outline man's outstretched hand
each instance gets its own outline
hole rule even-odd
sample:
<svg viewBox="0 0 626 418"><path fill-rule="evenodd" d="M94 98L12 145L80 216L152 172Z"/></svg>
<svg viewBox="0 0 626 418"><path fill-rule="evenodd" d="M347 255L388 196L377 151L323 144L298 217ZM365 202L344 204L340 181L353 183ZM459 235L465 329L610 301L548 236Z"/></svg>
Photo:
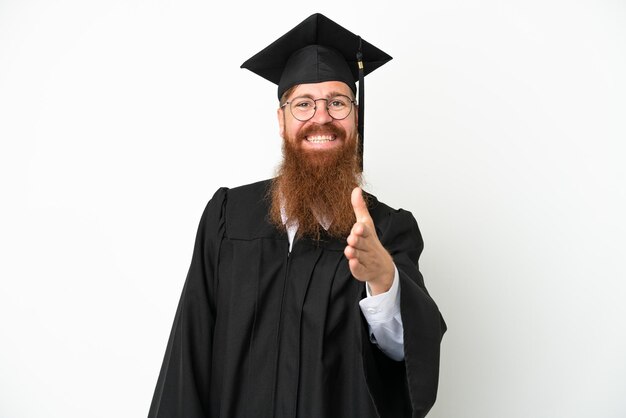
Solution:
<svg viewBox="0 0 626 418"><path fill-rule="evenodd" d="M347 239L347 244L344 253L348 260L352 275L357 279L368 283L373 295L388 291L392 284L395 270L391 256L378 239L373 221L370 215L363 197L361 189L358 187L352 190L351 201L357 221L352 228L351 232Z"/></svg>

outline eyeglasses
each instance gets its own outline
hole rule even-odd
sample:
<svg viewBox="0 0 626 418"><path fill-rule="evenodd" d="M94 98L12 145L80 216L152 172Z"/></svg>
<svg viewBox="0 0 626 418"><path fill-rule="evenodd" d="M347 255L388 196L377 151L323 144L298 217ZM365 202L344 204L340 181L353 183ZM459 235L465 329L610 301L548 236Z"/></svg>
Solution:
<svg viewBox="0 0 626 418"><path fill-rule="evenodd" d="M319 99L313 99L309 97L297 97L281 105L281 108L288 106L293 116L298 120L304 122L310 120L315 115L317 108L316 102L321 100L326 101L326 108L330 116L335 120L342 120L348 117L351 112L353 105L357 105L355 101L344 95L338 95L328 99L321 98Z"/></svg>

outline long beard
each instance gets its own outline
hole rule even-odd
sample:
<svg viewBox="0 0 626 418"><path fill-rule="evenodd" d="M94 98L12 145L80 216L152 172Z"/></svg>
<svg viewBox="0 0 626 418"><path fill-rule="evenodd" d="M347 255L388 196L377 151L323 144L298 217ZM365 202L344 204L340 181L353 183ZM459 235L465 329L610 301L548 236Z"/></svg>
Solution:
<svg viewBox="0 0 626 418"><path fill-rule="evenodd" d="M341 127L330 124L322 127L315 127L301 133L302 137L318 133L333 133L339 138L346 139L342 146L327 150L303 150L299 145L303 139L286 138L283 142L283 161L279 168L277 177L273 180L269 193L271 201L271 221L279 230L284 228L281 212L283 206L289 224L298 224L297 237L307 236L319 241L323 230L320 221L329 227L326 232L332 238L347 238L355 221L355 217L350 198L352 190L361 184L361 179L356 151L357 145L356 132L353 138L345 138L346 133Z"/></svg>

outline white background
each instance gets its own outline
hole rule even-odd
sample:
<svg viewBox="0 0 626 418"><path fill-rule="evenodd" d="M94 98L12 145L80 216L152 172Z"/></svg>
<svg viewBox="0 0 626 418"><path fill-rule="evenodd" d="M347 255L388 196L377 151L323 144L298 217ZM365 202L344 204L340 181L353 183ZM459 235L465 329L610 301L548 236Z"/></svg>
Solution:
<svg viewBox="0 0 626 418"><path fill-rule="evenodd" d="M178 0L37 1L0 0L0 417L135 417L146 416L190 258L198 220L208 199L218 186L235 186L270 177L281 157L275 114L276 88L238 65L313 12L320 11L394 56L394 60L368 77L365 160L368 189L393 206L413 211L427 244L420 264L430 290L450 326L443 342L439 397L430 418L626 417L626 264L626 166L626 2L619 0L447 0L399 4L338 1L255 3Z"/></svg>

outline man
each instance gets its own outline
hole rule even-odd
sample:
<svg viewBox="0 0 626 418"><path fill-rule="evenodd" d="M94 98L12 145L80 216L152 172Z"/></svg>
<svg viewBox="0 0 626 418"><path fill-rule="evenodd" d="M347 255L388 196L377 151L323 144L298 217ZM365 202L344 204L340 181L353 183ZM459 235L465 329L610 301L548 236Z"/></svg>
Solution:
<svg viewBox="0 0 626 418"><path fill-rule="evenodd" d="M408 211L394 210L359 189L362 146L362 96L358 116L355 96L357 78L362 93L364 75L392 58L320 14L314 14L243 65L278 85L278 121L283 143L284 160L275 179L231 189L220 188L207 205L200 222L192 262L182 294L149 414L153 417L424 417L435 401L438 380L439 346L446 325L426 290L417 264L423 245L416 222Z"/></svg>

